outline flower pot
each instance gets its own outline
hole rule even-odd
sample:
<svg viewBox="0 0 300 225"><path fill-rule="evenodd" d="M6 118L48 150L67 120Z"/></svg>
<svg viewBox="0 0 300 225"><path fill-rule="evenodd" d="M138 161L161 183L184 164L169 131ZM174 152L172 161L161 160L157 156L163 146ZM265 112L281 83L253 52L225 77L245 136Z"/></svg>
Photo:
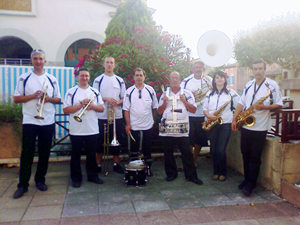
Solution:
<svg viewBox="0 0 300 225"><path fill-rule="evenodd" d="M22 131L22 126L21 122L1 122L0 127L0 158L0 164L5 164L9 167L14 166L19 166L21 153L21 149L22 143L21 145Z"/></svg>

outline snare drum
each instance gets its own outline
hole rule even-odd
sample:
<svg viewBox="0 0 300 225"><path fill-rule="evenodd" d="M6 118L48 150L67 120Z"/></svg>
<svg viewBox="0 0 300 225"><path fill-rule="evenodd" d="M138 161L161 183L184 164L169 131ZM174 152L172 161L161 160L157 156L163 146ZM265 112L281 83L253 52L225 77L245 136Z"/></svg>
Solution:
<svg viewBox="0 0 300 225"><path fill-rule="evenodd" d="M181 122L173 123L175 122L170 123L166 122L165 124L159 124L159 132L165 134L177 134L188 133L189 131L189 123L187 122Z"/></svg>
<svg viewBox="0 0 300 225"><path fill-rule="evenodd" d="M145 185L147 181L146 178L147 170L147 166L142 162L144 161L136 160L129 163L129 164L125 166L125 178L124 178L126 186L127 185L134 185L138 186L141 185Z"/></svg>

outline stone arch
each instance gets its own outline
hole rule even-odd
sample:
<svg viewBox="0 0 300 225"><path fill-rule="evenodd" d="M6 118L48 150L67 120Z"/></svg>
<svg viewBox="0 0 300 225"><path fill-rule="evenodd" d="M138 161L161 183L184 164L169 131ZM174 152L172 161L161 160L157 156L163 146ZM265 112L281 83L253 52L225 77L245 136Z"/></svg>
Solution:
<svg viewBox="0 0 300 225"><path fill-rule="evenodd" d="M59 66L63 66L65 54L70 45L78 40L83 39L91 39L101 43L103 42L105 38L101 35L97 33L88 31L83 31L71 35L64 40L63 40L61 44L58 48L56 56L56 60L57 62L61 62L62 65Z"/></svg>
<svg viewBox="0 0 300 225"><path fill-rule="evenodd" d="M19 38L28 43L32 48L33 49L39 49L41 48L40 44L36 41L36 39L27 33L23 31L17 29L9 28L0 28L0 38L11 36Z"/></svg>

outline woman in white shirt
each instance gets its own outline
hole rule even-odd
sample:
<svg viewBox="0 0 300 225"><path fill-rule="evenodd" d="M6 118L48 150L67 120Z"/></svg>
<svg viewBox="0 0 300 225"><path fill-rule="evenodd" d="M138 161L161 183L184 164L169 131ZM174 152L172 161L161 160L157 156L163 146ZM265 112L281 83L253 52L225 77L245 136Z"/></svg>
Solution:
<svg viewBox="0 0 300 225"><path fill-rule="evenodd" d="M233 116L233 111L236 106L238 102L239 98L238 94L233 90L227 88L227 77L225 73L221 71L217 71L214 75L212 83L212 89L207 94L205 98L203 108L203 112L207 119L203 124L211 124L215 122L217 123L208 130L208 134L210 141L210 147L213 163L214 171L212 179L214 180L225 181L226 179L227 168L226 167L226 147L229 140L230 135L231 131L231 124ZM216 120L220 121L220 117L223 122L216 122Z"/></svg>

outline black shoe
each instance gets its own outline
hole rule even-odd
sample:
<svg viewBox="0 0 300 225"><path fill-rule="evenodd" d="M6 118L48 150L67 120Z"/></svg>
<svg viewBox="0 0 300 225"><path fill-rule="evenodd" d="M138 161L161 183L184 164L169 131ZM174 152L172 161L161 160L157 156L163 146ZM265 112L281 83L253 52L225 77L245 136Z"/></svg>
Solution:
<svg viewBox="0 0 300 225"><path fill-rule="evenodd" d="M113 166L113 170L118 173L120 174L124 174L124 171L122 167L121 167L119 163L115 163L117 164Z"/></svg>
<svg viewBox="0 0 300 225"><path fill-rule="evenodd" d="M22 197L24 194L25 193L28 191L28 188L18 188L15 192L13 196L14 200L15 199Z"/></svg>
<svg viewBox="0 0 300 225"><path fill-rule="evenodd" d="M80 188L81 184L81 182L73 182L72 186L75 188Z"/></svg>
<svg viewBox="0 0 300 225"><path fill-rule="evenodd" d="M252 189L254 189L250 186L246 186L242 189L243 193L247 196L250 196L252 192Z"/></svg>
<svg viewBox="0 0 300 225"><path fill-rule="evenodd" d="M241 190L245 187L246 183L245 179L243 182L238 185L238 189Z"/></svg>
<svg viewBox="0 0 300 225"><path fill-rule="evenodd" d="M97 168L96 172L99 173L102 171L102 166L97 166Z"/></svg>
<svg viewBox="0 0 300 225"><path fill-rule="evenodd" d="M178 177L176 176L167 176L166 181L169 182L174 180Z"/></svg>
<svg viewBox="0 0 300 225"><path fill-rule="evenodd" d="M203 181L197 178L192 178L188 180L196 184L201 185L203 184Z"/></svg>
<svg viewBox="0 0 300 225"><path fill-rule="evenodd" d="M92 182L98 184L103 184L104 182L104 181L97 177L98 178L88 179L89 182Z"/></svg>
<svg viewBox="0 0 300 225"><path fill-rule="evenodd" d="M41 191L47 191L47 189L48 189L46 184L42 182L38 182L37 184L36 182L36 187Z"/></svg>

